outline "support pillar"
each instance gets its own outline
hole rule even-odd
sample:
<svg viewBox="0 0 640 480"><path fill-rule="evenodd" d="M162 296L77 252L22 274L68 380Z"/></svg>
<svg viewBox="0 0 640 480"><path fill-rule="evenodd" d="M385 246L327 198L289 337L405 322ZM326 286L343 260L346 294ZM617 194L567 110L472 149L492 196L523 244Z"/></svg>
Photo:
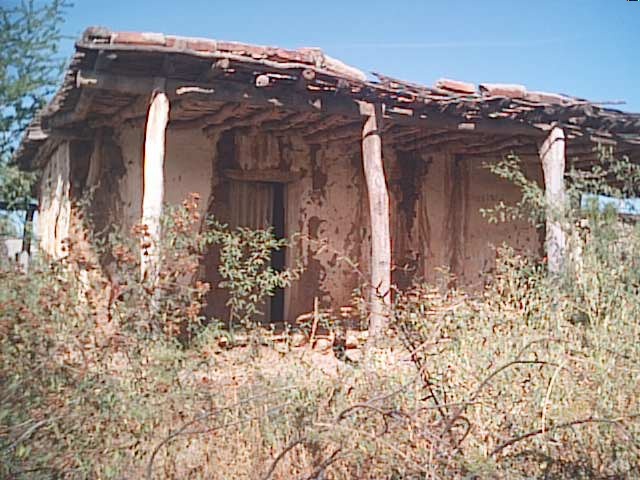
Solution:
<svg viewBox="0 0 640 480"><path fill-rule="evenodd" d="M374 341L383 334L389 321L389 311L391 295L391 254L389 200L388 190L383 166L381 138L381 126L382 114L380 106L365 103L361 103L361 112L366 118L362 132L362 149L364 173L368 192L372 242L371 247L371 294L370 298L371 310L369 325L369 337Z"/></svg>
<svg viewBox="0 0 640 480"><path fill-rule="evenodd" d="M557 274L562 271L566 249L566 233L563 228L564 211L566 198L564 181L565 163L565 133L560 127L553 127L540 149L540 156L543 169L545 189L546 211L546 227L545 250L548 261L548 269L551 274Z"/></svg>
<svg viewBox="0 0 640 480"><path fill-rule="evenodd" d="M148 112L145 133L143 160L143 188L142 211L142 223L144 230L141 248L141 279L154 279L158 271L158 265L159 257L158 246L160 235L162 208L164 200L164 168L166 131L169 115L169 100L163 88L154 92Z"/></svg>

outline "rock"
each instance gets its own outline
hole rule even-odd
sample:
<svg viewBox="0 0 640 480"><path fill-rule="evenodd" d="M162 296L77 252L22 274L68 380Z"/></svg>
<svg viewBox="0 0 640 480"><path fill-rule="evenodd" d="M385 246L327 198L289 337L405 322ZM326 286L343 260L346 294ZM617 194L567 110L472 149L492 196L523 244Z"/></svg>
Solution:
<svg viewBox="0 0 640 480"><path fill-rule="evenodd" d="M363 357L363 353L362 350L355 348L351 349L349 349L345 351L345 358L350 361L356 363L361 361Z"/></svg>
<svg viewBox="0 0 640 480"><path fill-rule="evenodd" d="M333 346L333 338L327 337L321 337L316 339L314 346L313 345L314 350L324 353L327 353L331 351Z"/></svg>
<svg viewBox="0 0 640 480"><path fill-rule="evenodd" d="M300 332L294 332L290 337L290 342L292 347L300 347L305 345L308 343L308 339L306 335L304 333Z"/></svg>
<svg viewBox="0 0 640 480"><path fill-rule="evenodd" d="M348 349L358 348L359 344L359 341L358 336L356 332L351 330L347 330L345 338L345 348Z"/></svg>

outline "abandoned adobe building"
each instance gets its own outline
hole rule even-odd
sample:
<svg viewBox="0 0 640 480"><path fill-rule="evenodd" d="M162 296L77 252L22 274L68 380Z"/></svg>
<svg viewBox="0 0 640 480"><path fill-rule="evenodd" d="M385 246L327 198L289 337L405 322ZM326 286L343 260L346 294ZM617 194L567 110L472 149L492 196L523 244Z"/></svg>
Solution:
<svg viewBox="0 0 640 480"><path fill-rule="evenodd" d="M42 251L54 258L64 254L61 244L68 235L74 201L91 189L97 227L113 222L127 229L142 222L148 226L151 247L143 253L142 270L151 271L157 258L153 250L163 204L178 204L192 191L201 195L201 214L209 213L232 226L273 227L279 236L301 235L278 261L280 268L300 259L306 271L271 307L268 320L291 319L312 309L314 296L324 305L343 306L363 279L343 257L352 259L376 290L374 302L385 304L390 283L405 285L413 278L435 279L437 267L447 266L459 282L472 288L480 284L496 258L491 246L506 242L521 252L547 253L551 269L560 267L564 241L561 229L550 221L542 235L526 222L489 225L479 209L519 200L519 190L489 172L484 165L513 151L520 156L528 174L545 186L549 201L562 198L564 169L597 162L592 147L597 143L615 144L618 152L637 158L640 147L640 117L568 96L529 91L518 85L488 84L480 85L441 79L435 87L420 86L376 74L377 81L315 49L288 50L229 42L144 33L111 32L103 28L88 28L79 41L60 90L27 131L16 157L23 169L42 169L37 237ZM202 267L204 277L212 283L209 301L212 314L224 306L224 294L216 289L215 255L208 255ZM321 249L315 239L325 240Z"/></svg>

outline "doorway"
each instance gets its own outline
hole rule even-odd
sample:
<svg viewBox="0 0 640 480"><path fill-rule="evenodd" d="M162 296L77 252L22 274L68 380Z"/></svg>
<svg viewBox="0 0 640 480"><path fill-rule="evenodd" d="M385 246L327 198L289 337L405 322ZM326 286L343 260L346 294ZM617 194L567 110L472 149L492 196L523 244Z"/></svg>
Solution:
<svg viewBox="0 0 640 480"><path fill-rule="evenodd" d="M274 236L278 239L284 238L286 234L286 183L234 180L230 180L230 197L231 215L230 224L231 228L244 227L252 229L272 229ZM266 299L265 303L258 308L264 315L254 320L264 323L282 322L285 318L285 289L278 288L272 297ZM286 253L285 248L272 252L271 261L271 266L274 270L281 271L286 268Z"/></svg>

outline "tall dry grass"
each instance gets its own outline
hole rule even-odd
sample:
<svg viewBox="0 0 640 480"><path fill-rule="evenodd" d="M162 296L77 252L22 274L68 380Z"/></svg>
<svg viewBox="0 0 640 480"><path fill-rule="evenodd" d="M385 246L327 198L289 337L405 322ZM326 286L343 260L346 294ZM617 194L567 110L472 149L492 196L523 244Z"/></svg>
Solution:
<svg viewBox="0 0 640 480"><path fill-rule="evenodd" d="M472 295L421 284L395 294L388 341L356 363L301 347L263 344L229 348L221 322L206 322L199 316L207 285L184 281L185 273L194 272L208 240L248 247L225 267L239 272L253 247L263 252L278 247L266 233L258 237L222 229L208 238L193 233L194 205L188 202L165 223L164 266L155 288L138 279L135 249L123 241L107 242L112 261L108 277L80 232L63 261L33 265L28 275L11 268L2 269L0 283L0 476L6 478L434 479L465 478L640 478L640 348L639 344L640 230L611 212L568 205L563 213L579 255L570 256L563 276L548 276L543 261L519 256L505 246L497 249L497 265L483 292ZM245 285L236 293L243 302L251 302L250 289ZM266 279L266 284L276 286L290 277Z"/></svg>

